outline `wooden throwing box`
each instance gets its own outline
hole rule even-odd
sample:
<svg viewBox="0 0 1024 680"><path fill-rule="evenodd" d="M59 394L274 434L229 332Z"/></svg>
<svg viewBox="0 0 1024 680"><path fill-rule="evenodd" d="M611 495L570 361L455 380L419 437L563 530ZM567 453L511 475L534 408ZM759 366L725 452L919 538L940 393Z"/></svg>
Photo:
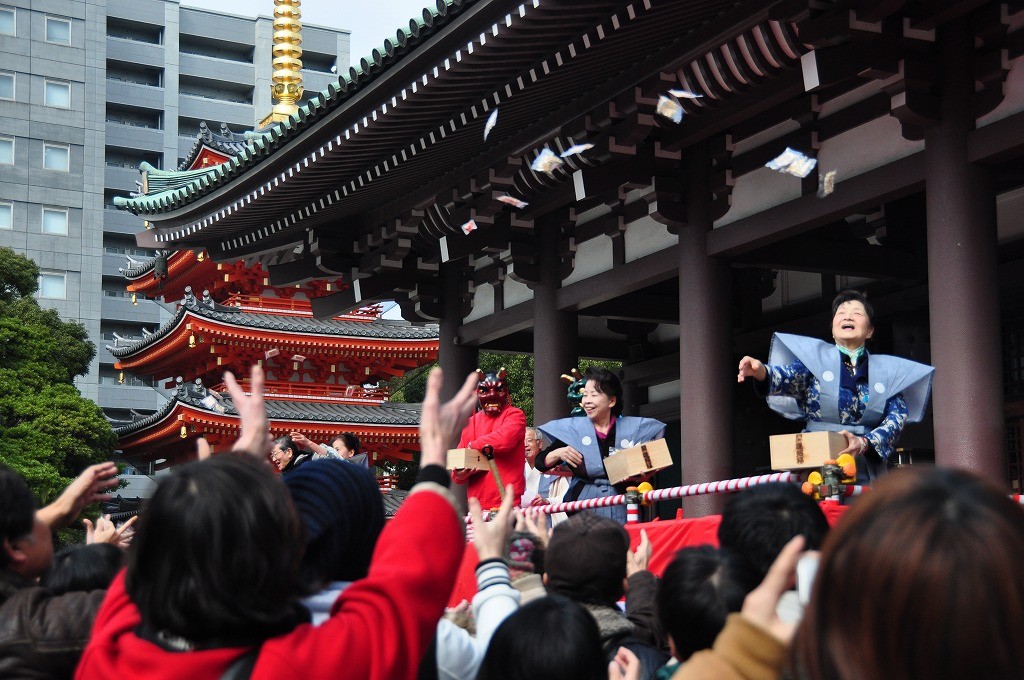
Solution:
<svg viewBox="0 0 1024 680"><path fill-rule="evenodd" d="M834 460L847 445L845 437L841 433L830 431L819 431L770 436L770 446L771 466L774 471L781 471L814 468L820 468L826 460Z"/></svg>
<svg viewBox="0 0 1024 680"><path fill-rule="evenodd" d="M673 462L665 439L659 439L613 453L604 459L604 464L610 483L616 484L625 480L642 474L655 472L672 466Z"/></svg>
<svg viewBox="0 0 1024 680"><path fill-rule="evenodd" d="M450 470L459 469L470 469L486 471L490 469L487 458L479 451L470 448L451 449L447 453L446 468Z"/></svg>

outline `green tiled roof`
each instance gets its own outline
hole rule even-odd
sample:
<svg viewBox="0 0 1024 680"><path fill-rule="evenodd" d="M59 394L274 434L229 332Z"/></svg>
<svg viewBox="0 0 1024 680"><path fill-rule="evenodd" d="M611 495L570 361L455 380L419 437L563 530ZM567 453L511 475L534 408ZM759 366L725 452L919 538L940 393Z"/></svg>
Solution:
<svg viewBox="0 0 1024 680"><path fill-rule="evenodd" d="M394 40L386 39L382 47L373 49L370 55L359 60L359 67L351 66L348 73L315 95L289 119L264 130L257 131L248 144L240 147L236 156L231 160L208 170L198 171L196 176L181 176L189 173L163 172L167 175L176 175L181 178L160 178L167 186L155 189L150 175L149 193L128 198L118 197L114 199L115 206L138 215L148 215L171 211L187 205L216 186L241 174L273 153L278 148L308 128L327 113L339 107L391 68L417 46L450 22L467 7L479 0L436 0L434 7L425 7L421 17L410 19L408 29L398 29Z"/></svg>

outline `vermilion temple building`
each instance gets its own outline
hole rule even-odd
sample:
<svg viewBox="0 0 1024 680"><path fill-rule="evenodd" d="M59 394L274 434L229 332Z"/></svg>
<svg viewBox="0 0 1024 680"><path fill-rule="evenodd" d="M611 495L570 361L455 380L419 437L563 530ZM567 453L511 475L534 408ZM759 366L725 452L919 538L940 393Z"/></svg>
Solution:
<svg viewBox="0 0 1024 680"><path fill-rule="evenodd" d="M939 464L974 469L1000 481L1020 484L1024 407L1024 95L1024 2L846 0L529 0L440 0L288 118L249 139L230 161L158 188L119 204L146 221L137 243L153 249L200 249L214 264L263 266L270 286L283 287L340 279L352 285L313 298L312 317L328 320L379 300L398 300L406 320L439 323L441 365L453 376L473 369L480 349L535 353L535 413L539 422L565 413L561 375L582 355L623 360L628 410L670 422L668 436L682 482L712 481L767 466L767 435L796 427L774 416L735 375L740 355L765 356L776 329L828 337L830 300L838 288L855 285L868 291L876 307L874 350L932 363L936 370L930 419L905 431L903 445ZM804 180L763 167L788 146L812 155L819 164ZM593 146L546 173L530 169L543 148L559 153L584 142ZM671 89L686 91L678 124L656 112L660 97ZM185 324L227 324L227 312L200 309ZM820 179L833 170L836 190L819 198ZM693 499L691 512L714 510L715 499ZM497 110L497 123L484 140L485 121ZM507 195L526 203L521 209L500 200Z"/></svg>
<svg viewBox="0 0 1024 680"><path fill-rule="evenodd" d="M248 368L259 362L267 372L267 408L274 437L298 430L315 441L328 442L342 432L355 432L373 463L387 459L407 461L418 447L419 406L389 402L388 388L375 385L437 359L437 327L379 319L380 306L368 306L331 319L313 319L308 298L348 286L338 278L309 282L303 286L271 287L261 265L214 263L204 251L182 250L124 271L133 295L177 304L172 318L155 331L138 338L120 339L108 348L118 361L117 369L163 382L172 398L157 413L115 425L125 459L140 467L159 460L162 468L194 457L196 436L204 436L216 450L225 450L238 436L238 419L221 383L223 371L232 370L246 388ZM232 146L241 135L204 133L181 169L167 173L144 167L149 187L187 178L197 169L225 162L238 150Z"/></svg>

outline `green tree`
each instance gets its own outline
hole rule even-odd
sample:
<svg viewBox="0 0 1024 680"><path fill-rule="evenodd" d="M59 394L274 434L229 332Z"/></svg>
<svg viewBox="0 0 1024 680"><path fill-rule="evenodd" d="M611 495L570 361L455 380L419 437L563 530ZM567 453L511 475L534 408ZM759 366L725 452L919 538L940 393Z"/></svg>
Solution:
<svg viewBox="0 0 1024 680"><path fill-rule="evenodd" d="M61 320L55 311L41 309L32 296L37 287L38 265L8 248L0 248L0 433L0 460L24 476L42 504L49 503L85 466L110 459L116 442L114 433L97 405L81 397L73 382L76 377L86 373L96 350L81 323Z"/></svg>

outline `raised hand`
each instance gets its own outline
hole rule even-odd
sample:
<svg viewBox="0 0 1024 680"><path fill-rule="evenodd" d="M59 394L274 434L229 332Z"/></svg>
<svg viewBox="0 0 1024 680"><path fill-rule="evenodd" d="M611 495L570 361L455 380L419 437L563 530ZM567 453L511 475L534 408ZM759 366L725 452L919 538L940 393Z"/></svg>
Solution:
<svg viewBox="0 0 1024 680"><path fill-rule="evenodd" d="M608 680L639 680L642 672L642 663L636 655L630 649L620 646L614 659L609 665L608 674Z"/></svg>
<svg viewBox="0 0 1024 680"><path fill-rule="evenodd" d="M271 447L272 441L263 397L265 378L263 369L255 363L251 368L250 379L251 393L246 395L231 372L225 372L224 381L240 420L240 436L232 448L233 451L245 451L263 460Z"/></svg>
<svg viewBox="0 0 1024 680"><path fill-rule="evenodd" d="M749 356L744 356L739 362L737 382L743 382L748 377L752 377L759 381L764 381L767 377L767 370L762 362Z"/></svg>
<svg viewBox="0 0 1024 680"><path fill-rule="evenodd" d="M101 543L110 543L123 550L127 549L134 534L133 526L138 519L137 514L118 527L111 520L109 515L101 515L97 520L95 525L88 519L83 520L86 530L86 544Z"/></svg>
<svg viewBox="0 0 1024 680"><path fill-rule="evenodd" d="M419 430L421 449L420 466L425 467L432 464L444 466L447 458L447 451L456 444L461 433L476 405L476 388L479 378L475 372L468 375L460 391L450 400L442 405L440 401L440 394L443 383L443 375L440 367L435 367L429 374Z"/></svg>
<svg viewBox="0 0 1024 680"><path fill-rule="evenodd" d="M652 552L652 546L645 529L641 529L641 539L635 551L627 549L627 577L634 574L647 569Z"/></svg>
<svg viewBox="0 0 1024 680"><path fill-rule="evenodd" d="M796 536L786 544L767 573L761 584L747 595L740 614L749 621L757 625L785 645L791 643L797 624L783 621L777 615L776 608L781 595L794 585L796 573L796 566L805 543L804 536Z"/></svg>
<svg viewBox="0 0 1024 680"><path fill-rule="evenodd" d="M512 485L507 485L503 500L496 516L489 522L484 521L481 506L478 499L474 497L469 499L468 503L474 529L474 544L480 561L503 557L508 539L514 525L513 505L514 501L514 489Z"/></svg>
<svg viewBox="0 0 1024 680"><path fill-rule="evenodd" d="M517 514L515 530L525 532L534 536L541 547L546 548L549 537L546 527L537 522L541 513L528 509ZM546 499L543 503L547 504Z"/></svg>
<svg viewBox="0 0 1024 680"><path fill-rule="evenodd" d="M105 500L109 497L103 492L117 486L119 482L116 476L118 472L116 465L112 462L106 462L87 467L72 483L68 485L55 501L37 511L37 516L53 530L67 526L90 504Z"/></svg>

